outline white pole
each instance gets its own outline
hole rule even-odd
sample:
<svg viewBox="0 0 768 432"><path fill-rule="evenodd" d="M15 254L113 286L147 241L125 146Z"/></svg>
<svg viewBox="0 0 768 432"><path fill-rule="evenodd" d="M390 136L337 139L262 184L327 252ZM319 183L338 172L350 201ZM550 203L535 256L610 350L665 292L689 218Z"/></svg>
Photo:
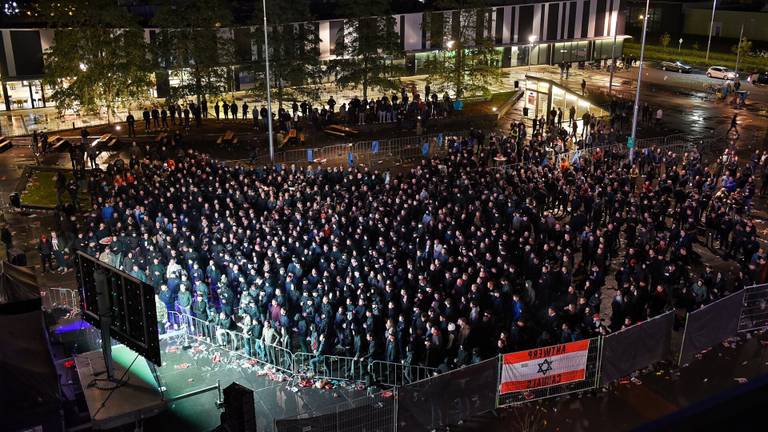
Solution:
<svg viewBox="0 0 768 432"><path fill-rule="evenodd" d="M708 42L706 55L706 59L707 61L709 56L710 50L711 40L713 28L714 19L716 6L716 0L713 0L713 5L709 30Z"/></svg>
<svg viewBox="0 0 768 432"><path fill-rule="evenodd" d="M738 71L740 59L740 49L743 37L743 33L744 25L742 22L740 33L739 41L737 49L737 56L735 70L735 76L736 74L735 80L738 80Z"/></svg>
<svg viewBox="0 0 768 432"><path fill-rule="evenodd" d="M638 79L634 104L631 137L633 148L630 149L630 163L633 163L634 149L634 145L636 142L636 137L637 121L639 104L641 84L643 68L644 52L648 19L649 5L650 0L646 0L646 11L645 11L641 43L641 48L638 73Z"/></svg>
<svg viewBox="0 0 768 432"><path fill-rule="evenodd" d="M611 55L612 60L610 73L609 84L609 96L613 95L612 94L612 84L614 76L614 73L616 65L615 50L617 38L617 32L618 16L614 15L615 17L613 25L613 42L612 46Z"/></svg>
<svg viewBox="0 0 768 432"><path fill-rule="evenodd" d="M265 39L264 44L265 52L266 74L267 101L268 107L268 113L266 121L268 126L268 137L270 161L274 161L274 147L273 140L272 117L271 92L270 81L269 60L269 56L267 22L266 0L262 0L264 20L263 19L264 29L264 35Z"/></svg>

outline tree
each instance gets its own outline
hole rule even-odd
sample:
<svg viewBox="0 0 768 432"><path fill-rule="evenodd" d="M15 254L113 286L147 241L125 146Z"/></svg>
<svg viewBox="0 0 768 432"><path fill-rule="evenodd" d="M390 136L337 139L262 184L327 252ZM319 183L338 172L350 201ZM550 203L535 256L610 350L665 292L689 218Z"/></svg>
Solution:
<svg viewBox="0 0 768 432"><path fill-rule="evenodd" d="M267 0L267 8L270 78L272 89L281 108L285 98L319 100L319 89L324 73L319 50L320 38L311 19L308 0L294 0L288 8L285 3L274 0ZM262 9L258 7L255 22L257 27L250 36L263 53L264 38ZM262 53L259 59L251 63L251 68L257 76L265 74L265 64ZM257 79L253 92L261 96L266 94L265 79Z"/></svg>
<svg viewBox="0 0 768 432"><path fill-rule="evenodd" d="M443 51L432 54L425 63L425 68L428 72L430 82L435 83L438 91L448 91L459 97L468 94L490 94L491 86L500 82L502 75L500 67L500 56L494 45L493 34L491 27L491 9L485 5L483 0L441 0L435 4L439 10L452 10L451 19L450 39L445 42Z"/></svg>
<svg viewBox="0 0 768 432"><path fill-rule="evenodd" d="M671 41L671 37L670 34L665 32L661 35L659 40L661 45L666 49L669 45Z"/></svg>
<svg viewBox="0 0 768 432"><path fill-rule="evenodd" d="M335 54L337 58L332 61L330 70L334 74L336 85L340 88L346 88L362 86L363 98L367 98L369 90L374 89L382 92L400 87L399 78L403 72L403 68L392 61L401 56L400 38L395 29L395 20L390 14L389 2L385 0L371 0L367 2L356 0L340 0L339 5L342 15L350 18L344 21L344 29L337 34Z"/></svg>
<svg viewBox="0 0 768 432"><path fill-rule="evenodd" d="M160 29L153 44L156 60L159 67L166 70L179 85L171 89L171 99L181 99L192 96L200 103L203 96L219 96L228 88L233 76L231 65L234 55L234 45L232 41L232 31L226 27L232 22L228 3L224 0L194 0L178 2L167 0L159 8L152 22Z"/></svg>
<svg viewBox="0 0 768 432"><path fill-rule="evenodd" d="M41 3L42 12L49 18L49 23L55 30L54 44L44 53L45 71L44 84L54 88L50 98L54 100L59 111L78 108L87 112L95 113L105 108L109 123L118 106L149 97L151 85L151 63L147 60L148 50L143 31L130 15L110 0L64 0L55 6L51 3Z"/></svg>
<svg viewBox="0 0 768 432"><path fill-rule="evenodd" d="M741 37L741 44L736 44L731 47L731 51L741 57L742 59L752 51L752 42L745 37Z"/></svg>

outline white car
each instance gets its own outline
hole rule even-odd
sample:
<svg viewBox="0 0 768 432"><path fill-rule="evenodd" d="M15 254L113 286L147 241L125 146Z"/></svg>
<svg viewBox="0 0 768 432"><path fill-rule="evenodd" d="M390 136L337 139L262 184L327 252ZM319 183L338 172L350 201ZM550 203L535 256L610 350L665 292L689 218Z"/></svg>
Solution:
<svg viewBox="0 0 768 432"><path fill-rule="evenodd" d="M712 78L717 78L727 80L734 80L737 78L737 74L735 72L728 70L728 68L720 66L712 66L706 71L706 76Z"/></svg>

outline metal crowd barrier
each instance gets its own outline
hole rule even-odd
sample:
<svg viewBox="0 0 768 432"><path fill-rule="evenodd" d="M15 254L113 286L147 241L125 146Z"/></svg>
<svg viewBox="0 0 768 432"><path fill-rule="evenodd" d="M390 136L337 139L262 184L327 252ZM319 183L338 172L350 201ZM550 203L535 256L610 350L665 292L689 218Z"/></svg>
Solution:
<svg viewBox="0 0 768 432"><path fill-rule="evenodd" d="M407 365L400 363L396 363L376 360L371 363L370 368L371 373L376 381L382 384L392 386L400 386L420 381L429 378L437 373L437 369L418 365Z"/></svg>
<svg viewBox="0 0 768 432"><path fill-rule="evenodd" d="M311 353L306 353L298 352L293 354L295 367L294 373L302 375L307 374L311 374L317 378L359 381L364 381L367 370L367 361L349 357L330 355L317 356Z"/></svg>
<svg viewBox="0 0 768 432"><path fill-rule="evenodd" d="M263 155L251 160L246 159L230 161L228 163L237 163L252 162L256 165L269 165L273 164L305 166L311 164L321 163L325 166L348 166L351 152L354 164L364 164L369 165L394 160L403 161L423 156L422 146L425 142L430 144L428 156L432 156L446 149L445 142L449 136L467 136L466 130L459 132L448 132L374 140L369 140L312 148L291 149L275 152L274 160L270 160L268 155ZM374 148L373 142L378 142L378 149Z"/></svg>
<svg viewBox="0 0 768 432"><path fill-rule="evenodd" d="M256 361L261 364L272 367L285 373L292 374L294 369L293 356L291 351L281 346L265 344L238 331L219 328L215 323L202 320L193 316L179 313L175 311L169 311L168 315L170 324L178 324L181 330L187 335L199 341L213 345L227 351Z"/></svg>
<svg viewBox="0 0 768 432"><path fill-rule="evenodd" d="M342 380L363 381L369 375L375 380L385 385L398 386L425 379L435 374L436 369L417 365L407 366L401 364L382 361L370 361L335 355L318 356L312 353L294 352L287 348L277 345L270 345L237 331L219 328L214 322L205 321L193 316L169 310L168 319L170 325L177 325L184 334L199 341L216 346L231 353L237 354L290 375L311 375L318 378Z"/></svg>
<svg viewBox="0 0 768 432"><path fill-rule="evenodd" d="M749 286L744 289L744 297L742 309L738 327L738 332L745 332L768 327L768 284Z"/></svg>
<svg viewBox="0 0 768 432"><path fill-rule="evenodd" d="M49 288L47 291L45 290L41 292L42 296L43 307L47 310L51 310L57 307L61 307L69 310L71 314L76 314L80 309L79 295L77 290L62 288Z"/></svg>

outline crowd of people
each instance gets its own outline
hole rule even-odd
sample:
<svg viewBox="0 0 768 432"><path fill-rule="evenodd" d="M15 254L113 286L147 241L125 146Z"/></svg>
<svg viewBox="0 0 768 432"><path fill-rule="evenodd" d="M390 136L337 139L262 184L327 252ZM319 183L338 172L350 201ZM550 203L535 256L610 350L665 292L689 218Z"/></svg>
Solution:
<svg viewBox="0 0 768 432"><path fill-rule="evenodd" d="M306 99L302 101L294 100L271 115L274 123L275 131L288 132L303 119L317 131L329 124L363 125L377 123L397 123L404 127L415 127L417 120L426 126L431 119L445 117L454 110L453 101L447 92L440 96L426 83L423 96L413 87L376 98L360 98L356 96L339 104L332 95L327 101L316 103ZM237 120L252 121L254 129L266 130L266 120L271 116L266 105L249 105L247 100L216 100L210 109L206 97L198 104L191 102L169 102L167 106L155 105L143 109L141 117L145 132L179 129L190 129L193 121L200 128L203 119L210 117L219 120ZM136 136L136 125L137 119L130 111L126 118L129 138Z"/></svg>
<svg viewBox="0 0 768 432"><path fill-rule="evenodd" d="M142 154L139 148L129 164L119 162L89 171L92 211L81 221L71 214L63 219L64 247L82 250L156 287L162 326L178 326L173 310L213 324L220 330L209 337L226 344L229 330L244 333L246 353L264 358L270 345L322 355L343 355L363 361L380 360L448 369L508 352L586 338L622 329L676 307L686 312L748 284L767 281L768 265L750 214L757 170L765 173L765 157L743 164L728 151L715 165L704 164L696 150L681 155L657 147L639 151L632 166L609 128L593 130L594 142L609 146L560 159L575 137L554 126L529 137L523 123L513 123L511 132L503 135L474 131L470 136L447 138L445 152L402 171L375 171L363 166L345 168L253 167L226 163L180 148ZM724 273L703 264L693 246L698 242L740 265L741 271ZM62 245L42 238L40 253L49 260ZM605 310L608 280L617 289L609 310ZM499 169L494 163L501 155L509 165Z"/></svg>

